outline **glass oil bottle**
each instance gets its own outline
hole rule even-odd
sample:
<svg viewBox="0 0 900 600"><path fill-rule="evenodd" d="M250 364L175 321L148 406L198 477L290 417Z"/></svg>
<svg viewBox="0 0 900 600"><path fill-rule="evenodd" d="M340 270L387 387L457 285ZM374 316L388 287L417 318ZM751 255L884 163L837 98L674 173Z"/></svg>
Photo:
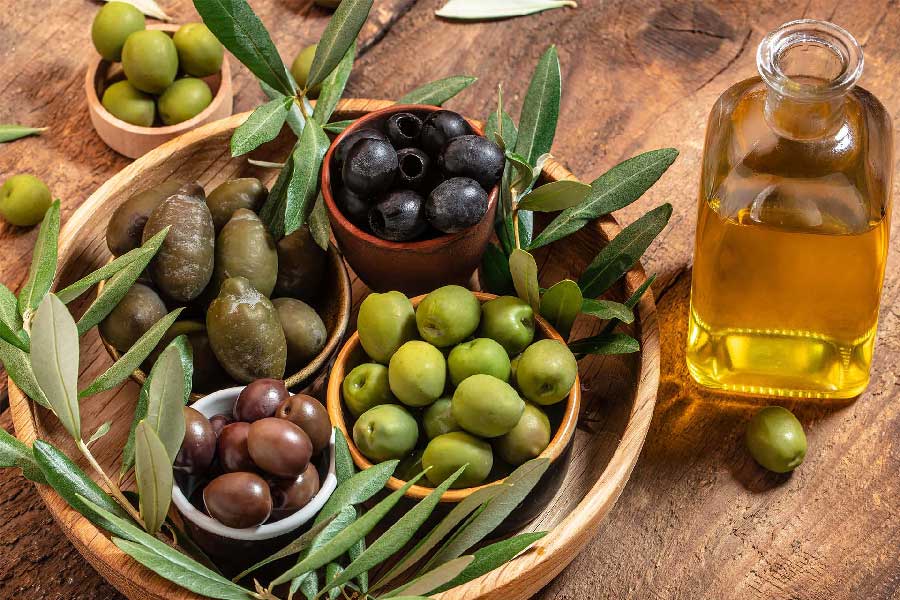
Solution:
<svg viewBox="0 0 900 600"><path fill-rule="evenodd" d="M893 141L891 117L871 93L855 85L863 70L863 52L853 36L838 26L821 21L804 20L787 23L767 36L758 47L757 64L760 76L737 83L718 98L709 118L702 167L686 359L692 376L704 386L736 393L811 398L850 398L862 392L868 383L888 244Z"/></svg>

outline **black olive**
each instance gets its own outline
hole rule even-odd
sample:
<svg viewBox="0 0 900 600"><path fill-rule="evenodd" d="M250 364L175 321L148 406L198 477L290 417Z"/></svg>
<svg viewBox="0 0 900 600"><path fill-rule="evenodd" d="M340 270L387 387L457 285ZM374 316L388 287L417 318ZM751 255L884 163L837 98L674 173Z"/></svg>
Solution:
<svg viewBox="0 0 900 600"><path fill-rule="evenodd" d="M420 144L423 149L432 156L437 156L448 141L459 136L471 134L472 130L469 124L462 116L455 112L446 110L435 111L425 119L420 136Z"/></svg>
<svg viewBox="0 0 900 600"><path fill-rule="evenodd" d="M341 142L335 150L332 159L337 167L342 166L346 156L351 147L363 139L377 139L387 141L387 136L379 130L371 128L363 128L348 134Z"/></svg>
<svg viewBox="0 0 900 600"><path fill-rule="evenodd" d="M372 208L369 215L369 223L373 232L380 238L392 241L409 241L423 234L429 228L424 216L424 198L419 194L410 190L395 190L386 195L381 201Z"/></svg>
<svg viewBox="0 0 900 600"><path fill-rule="evenodd" d="M344 185L351 191L359 195L366 196L376 195L387 190L394 180L398 165L397 151L387 141L375 139L363 139L352 146L348 152L342 167L342 174Z"/></svg>
<svg viewBox="0 0 900 600"><path fill-rule="evenodd" d="M398 151L398 183L404 187L411 189L419 190L423 188L430 178L431 170L431 159L421 150L417 148L404 148Z"/></svg>
<svg viewBox="0 0 900 600"><path fill-rule="evenodd" d="M447 177L468 177L475 180L486 190L491 190L497 183L502 175L505 163L505 155L498 145L483 137L475 135L468 135L455 138L448 143L441 152L438 165Z"/></svg>
<svg viewBox="0 0 900 600"><path fill-rule="evenodd" d="M395 148L400 149L414 146L418 141L423 124L421 119L415 115L407 112L392 114L387 120L386 125L387 134L389 139Z"/></svg>
<svg viewBox="0 0 900 600"><path fill-rule="evenodd" d="M360 227L368 227L368 214L372 204L366 199L356 194L344 187L339 187L335 193L335 202L341 211L351 222Z"/></svg>
<svg viewBox="0 0 900 600"><path fill-rule="evenodd" d="M446 180L436 187L429 196L425 206L426 219L434 228L446 233L453 233L470 227L481 221L487 211L488 201L488 195L478 182L472 179L461 177L457 177Z"/></svg>

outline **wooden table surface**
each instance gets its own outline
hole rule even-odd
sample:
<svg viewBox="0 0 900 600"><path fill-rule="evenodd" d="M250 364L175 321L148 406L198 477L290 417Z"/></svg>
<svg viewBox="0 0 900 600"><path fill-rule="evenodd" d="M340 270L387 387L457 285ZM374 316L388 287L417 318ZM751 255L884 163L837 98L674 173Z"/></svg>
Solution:
<svg viewBox="0 0 900 600"><path fill-rule="evenodd" d="M830 19L853 32L865 48L866 66L862 84L876 94L896 119L900 110L900 14L896 0L721 0L717 1L581 0L579 8L494 23L452 24L433 17L440 0L378 0L362 35L361 53L347 95L393 98L426 81L459 73L479 76L479 81L448 106L474 116L486 116L494 106L496 85L502 81L512 114L517 114L534 63L547 44L558 44L564 79L563 106L554 154L587 182L624 158L648 149L674 145L682 153L673 167L641 201L617 215L625 223L665 200L675 205L671 224L648 253L644 266L660 276L655 286L663 341L662 380L654 421L632 479L595 541L537 597L542 599L645 598L788 598L793 599L900 598L900 369L895 354L900 348L900 267L894 243L885 284L872 384L855 402L834 406L813 402L787 403L805 425L810 445L806 461L792 476L771 475L755 465L741 443L746 421L765 400L743 400L707 393L692 382L683 364L699 166L706 115L717 96L732 83L755 74L755 48L763 35L783 22L802 17ZM62 201L63 222L94 190L129 161L106 148L91 128L82 87L85 68L96 58L88 32L98 4L90 0L14 0L0 10L0 121L50 126L46 135L0 146L0 177L27 171L42 177ZM118 596L66 542L30 485L7 469L0 473L0 598L113 598ZM329 15L306 0L251 0L286 59L318 37ZM15 290L24 282L36 230L16 228L0 223L0 281ZM235 111L249 110L264 98L248 71L238 66L235 82ZM177 21L198 20L189 0L161 0ZM2 414L0 425L10 430L9 414Z"/></svg>

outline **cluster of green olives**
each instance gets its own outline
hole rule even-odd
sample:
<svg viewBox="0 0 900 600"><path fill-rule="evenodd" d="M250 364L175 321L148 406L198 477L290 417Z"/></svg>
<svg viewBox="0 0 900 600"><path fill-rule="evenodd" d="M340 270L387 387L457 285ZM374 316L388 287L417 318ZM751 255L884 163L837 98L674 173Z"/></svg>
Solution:
<svg viewBox="0 0 900 600"><path fill-rule="evenodd" d="M35 225L41 221L52 202L51 193L46 184L38 178L29 174L17 174L8 178L0 189L0 215L9 223L16 226L25 227Z"/></svg>
<svg viewBox="0 0 900 600"><path fill-rule="evenodd" d="M101 103L112 115L131 124L147 127L153 126L158 117L164 125L173 125L191 119L209 106L213 97L210 87L203 79L220 71L224 56L224 47L203 23L190 23L182 26L171 36L162 30L147 30L143 14L131 4L114 1L104 5L96 15L92 25L91 34L94 46L103 58L112 62L121 62L125 78L108 86L102 96Z"/></svg>
<svg viewBox="0 0 900 600"><path fill-rule="evenodd" d="M396 291L369 295L361 305L358 318L358 338L370 360L353 368L342 382L343 403L356 419L352 432L354 443L370 461L402 459L397 475L403 477L424 467L428 481L437 486L462 466L467 465L454 487L469 487L483 483L492 473L499 474L540 455L549 444L553 432L546 409L566 399L577 376L577 360L565 345L553 339L535 340L535 322L532 307L517 297L502 296L481 304L474 294L461 286L449 285L430 292L415 309L406 295Z"/></svg>
<svg viewBox="0 0 900 600"><path fill-rule="evenodd" d="M151 327L175 307L185 307L182 319L174 323L144 366L150 368L163 347L180 334L186 335L192 346L195 367L194 390L202 393L229 386L232 382L247 383L260 378L280 378L307 365L324 348L328 333L324 322L311 304L319 303L326 274L327 256L304 226L276 243L256 213L267 197L266 187L255 177L225 181L206 196L200 184L168 181L133 196L116 209L109 221L105 240L112 254L119 257L169 227L165 240L144 274L98 327L105 340L120 352L126 352Z"/></svg>
<svg viewBox="0 0 900 600"><path fill-rule="evenodd" d="M201 492L203 510L228 527L248 528L285 518L307 505L320 489L320 476L315 460L330 443L331 425L325 408L314 398L305 394L290 395L283 381L271 379L259 379L246 386L236 400L232 414L218 414L209 419L191 407L184 407L186 433L173 467L180 486L191 495L192 490Z"/></svg>

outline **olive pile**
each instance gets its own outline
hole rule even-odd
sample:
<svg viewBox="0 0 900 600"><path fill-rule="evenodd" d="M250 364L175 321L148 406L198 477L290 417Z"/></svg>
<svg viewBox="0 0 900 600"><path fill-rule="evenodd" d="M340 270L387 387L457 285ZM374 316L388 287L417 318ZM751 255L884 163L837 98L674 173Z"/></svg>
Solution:
<svg viewBox="0 0 900 600"><path fill-rule="evenodd" d="M307 505L320 489L320 475L313 461L330 443L331 425L324 407L313 397L301 394L290 396L282 380L260 379L251 383L242 390L230 415L220 414L209 419L193 408L185 407L186 434L173 466L182 487L202 489L202 506L209 515L228 527L248 528L285 518Z"/></svg>
<svg viewBox="0 0 900 600"><path fill-rule="evenodd" d="M536 341L533 309L521 299L505 295L481 304L469 290L452 284L433 291L415 308L400 291L369 295L361 305L358 318L359 341L371 361L355 366L342 383L343 403L356 419L352 437L359 450L373 462L402 458L397 476L406 478L426 467L428 481L437 486L462 466L469 464L453 486L468 487L483 483L492 473L497 477L544 452L553 434L546 408L565 400L577 376L577 361L565 345L549 338Z"/></svg>
<svg viewBox="0 0 900 600"><path fill-rule="evenodd" d="M144 15L131 4L115 1L105 4L96 15L92 25L91 34L94 46L103 58L112 62L121 61L125 79L113 83L106 88L100 102L112 115L131 124L147 127L154 126L158 119L165 125L172 125L192 118L209 106L213 97L210 87L202 78L215 74L220 70L224 55L224 47L203 23L191 23L181 26L172 37L162 30L146 30Z"/></svg>
<svg viewBox="0 0 900 600"><path fill-rule="evenodd" d="M467 121L454 111L438 110L423 118L411 112L396 113L387 118L382 129L370 127L350 132L333 152L332 165L336 182L333 191L340 210L356 225L385 240L406 241L461 231L480 222L487 210L489 193L500 179L505 163L503 151L495 143L474 133Z"/></svg>
<svg viewBox="0 0 900 600"><path fill-rule="evenodd" d="M131 197L114 211L107 228L106 240L112 255L119 256L135 248L169 226L165 241L143 275L99 326L104 339L123 354L152 326L175 307L185 307L184 319L174 323L144 367L150 368L161 350L178 335L187 334L194 356L194 391L205 392L228 387L231 381L246 383L259 378L280 378L307 365L324 347L328 336L325 324L311 304L319 300L326 273L326 254L315 242L305 227L275 242L257 214L267 195L266 187L256 178L243 178L224 182L206 197L199 184L168 181Z"/></svg>

